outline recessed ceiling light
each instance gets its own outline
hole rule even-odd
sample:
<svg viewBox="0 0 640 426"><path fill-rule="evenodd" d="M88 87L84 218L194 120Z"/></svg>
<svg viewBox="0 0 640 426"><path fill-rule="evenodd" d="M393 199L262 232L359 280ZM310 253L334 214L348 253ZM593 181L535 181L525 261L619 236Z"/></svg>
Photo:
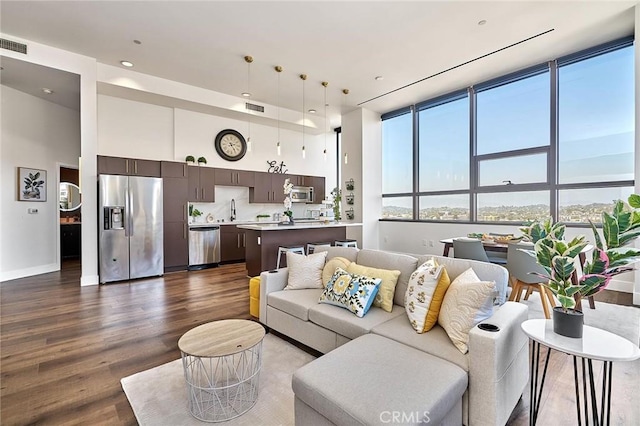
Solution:
<svg viewBox="0 0 640 426"><path fill-rule="evenodd" d="M376 81L380 81L384 79L384 77L382 76L376 76L375 79Z"/></svg>
<svg viewBox="0 0 640 426"><path fill-rule="evenodd" d="M53 90L52 90L48 88L42 88L42 91L46 94L52 94L54 93Z"/></svg>
<svg viewBox="0 0 640 426"><path fill-rule="evenodd" d="M123 60L119 62L122 63L120 64L126 67L133 67L134 65L133 63L128 61Z"/></svg>
<svg viewBox="0 0 640 426"><path fill-rule="evenodd" d="M242 95L244 97L250 97L251 95L251 94L247 92L243 92Z"/></svg>
<svg viewBox="0 0 640 426"><path fill-rule="evenodd" d="M479 25L481 26L486 24L488 22L485 20L481 20L478 22L478 26Z"/></svg>
<svg viewBox="0 0 640 426"><path fill-rule="evenodd" d="M309 109L308 112L313 114L317 112L316 111L315 109Z"/></svg>

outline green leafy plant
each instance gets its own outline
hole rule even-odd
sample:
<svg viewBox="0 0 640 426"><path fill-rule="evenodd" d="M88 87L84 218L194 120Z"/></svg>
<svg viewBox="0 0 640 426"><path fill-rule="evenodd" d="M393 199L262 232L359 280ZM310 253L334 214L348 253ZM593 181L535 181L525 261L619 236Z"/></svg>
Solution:
<svg viewBox="0 0 640 426"><path fill-rule="evenodd" d="M197 217L201 216L203 213L196 208L195 209L193 205L189 205L189 216L196 218Z"/></svg>
<svg viewBox="0 0 640 426"><path fill-rule="evenodd" d="M259 214L255 217L260 218L269 218L272 217L268 214Z"/></svg>
<svg viewBox="0 0 640 426"><path fill-rule="evenodd" d="M623 248L640 235L640 195L634 194L628 198L628 205L620 200L616 201L612 213L602 212L602 238L593 223L591 223L595 244L591 259L583 267L583 275L579 278L575 278L575 260L587 245L584 235L568 241L564 239L565 225L559 223L553 224L551 219L534 223L521 229L526 238L534 243L534 251L528 251L545 270L547 274L537 274L546 280L546 284L555 295L565 311L580 306L580 299L593 295L605 289L614 276L633 270L630 264L640 259L640 250Z"/></svg>
<svg viewBox="0 0 640 426"><path fill-rule="evenodd" d="M207 164L207 161L205 157L199 157L197 161L200 164Z"/></svg>
<svg viewBox="0 0 640 426"><path fill-rule="evenodd" d="M337 221L341 220L341 213L340 204L342 197L342 190L337 187L335 187L331 192L332 197L333 195L333 207L334 219Z"/></svg>
<svg viewBox="0 0 640 426"><path fill-rule="evenodd" d="M186 162L190 162L195 163L195 157L191 155L187 155L189 156L186 156L185 160Z"/></svg>

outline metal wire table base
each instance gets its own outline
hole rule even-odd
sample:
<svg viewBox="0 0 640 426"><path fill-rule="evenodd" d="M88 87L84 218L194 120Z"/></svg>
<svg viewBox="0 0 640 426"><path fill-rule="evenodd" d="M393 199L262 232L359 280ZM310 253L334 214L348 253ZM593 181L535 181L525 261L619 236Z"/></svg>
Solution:
<svg viewBox="0 0 640 426"><path fill-rule="evenodd" d="M239 416L249 410L256 403L258 394L259 378L262 362L262 341L254 346L241 352L235 354L219 357L197 357L182 352L182 359L187 389L188 405L190 412L195 418L207 422L220 422L229 420Z"/></svg>

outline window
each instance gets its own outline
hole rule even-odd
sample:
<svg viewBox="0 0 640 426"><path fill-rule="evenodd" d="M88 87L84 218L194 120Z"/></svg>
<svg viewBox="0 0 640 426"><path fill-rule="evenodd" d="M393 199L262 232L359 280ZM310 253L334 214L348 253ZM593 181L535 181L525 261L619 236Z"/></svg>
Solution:
<svg viewBox="0 0 640 426"><path fill-rule="evenodd" d="M469 100L465 93L464 98L420 110L418 114L419 142L419 191L470 189L469 168Z"/></svg>
<svg viewBox="0 0 640 426"><path fill-rule="evenodd" d="M559 144L558 182L562 184L634 180L634 62L633 47L629 46L609 53L559 67L559 94L558 98L559 112Z"/></svg>
<svg viewBox="0 0 640 426"><path fill-rule="evenodd" d="M407 112L384 121L382 125L382 166L383 194L396 193L409 193L413 191L413 126L412 122L413 116L408 110Z"/></svg>
<svg viewBox="0 0 640 426"><path fill-rule="evenodd" d="M614 200L628 198L634 187L635 136L634 59L633 38L628 38L599 46L425 102L383 115L383 219L458 222L523 222L551 217L567 223L599 222L602 211L611 211Z"/></svg>

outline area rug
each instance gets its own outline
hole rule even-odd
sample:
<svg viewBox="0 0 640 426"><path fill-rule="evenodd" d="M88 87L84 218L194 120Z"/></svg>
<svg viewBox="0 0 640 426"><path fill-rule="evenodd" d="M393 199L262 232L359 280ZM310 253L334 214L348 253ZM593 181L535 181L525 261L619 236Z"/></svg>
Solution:
<svg viewBox="0 0 640 426"><path fill-rule="evenodd" d="M256 405L240 417L224 423L226 425L262 425L273 426L294 424L293 393L291 386L292 375L299 368L315 358L311 355L273 334L266 334L263 344L263 364L260 380L259 396ZM160 366L122 379L121 383L139 424L143 426L184 425L199 425L206 424L190 416L186 403L186 390L181 360L176 360ZM640 308L622 306L596 302L596 310L591 310L585 305L585 324L605 329L622 336L638 344L640 332ZM529 318L544 318L538 294L534 292L527 301L523 301L529 308ZM623 374L637 374L637 363L618 363L623 366L617 372Z"/></svg>
<svg viewBox="0 0 640 426"><path fill-rule="evenodd" d="M294 396L291 386L292 375L297 369L311 361L315 357L272 334L266 334L263 343L263 364L260 377L260 388L257 402L249 411L237 418L223 423L225 425L294 425ZM121 383L139 424L145 426L201 425L206 424L192 417L188 410L186 389L182 363L179 359L163 365L123 378Z"/></svg>

